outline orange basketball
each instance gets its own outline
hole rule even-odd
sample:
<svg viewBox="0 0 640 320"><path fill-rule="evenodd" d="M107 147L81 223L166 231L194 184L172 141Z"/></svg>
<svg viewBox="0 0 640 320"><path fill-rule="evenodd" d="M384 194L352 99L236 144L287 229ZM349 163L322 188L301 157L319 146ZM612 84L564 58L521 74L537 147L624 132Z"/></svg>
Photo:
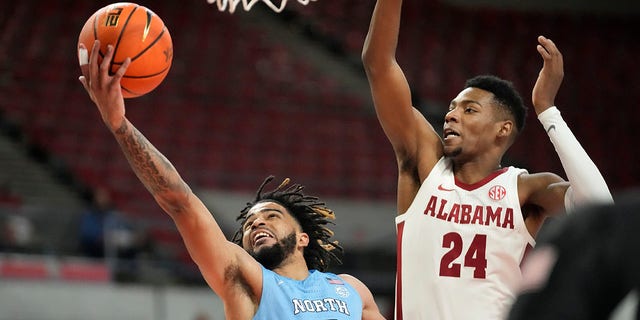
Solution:
<svg viewBox="0 0 640 320"><path fill-rule="evenodd" d="M131 63L121 81L122 94L126 98L139 97L155 89L165 78L172 64L173 48L170 34L160 17L146 7L132 3L123 2L108 5L98 10L87 20L80 33L78 42L83 43L90 53L95 39L100 40L101 46L98 62L100 63L106 52L108 43L114 46L114 53L110 68L110 74L115 73L127 57L131 58Z"/></svg>

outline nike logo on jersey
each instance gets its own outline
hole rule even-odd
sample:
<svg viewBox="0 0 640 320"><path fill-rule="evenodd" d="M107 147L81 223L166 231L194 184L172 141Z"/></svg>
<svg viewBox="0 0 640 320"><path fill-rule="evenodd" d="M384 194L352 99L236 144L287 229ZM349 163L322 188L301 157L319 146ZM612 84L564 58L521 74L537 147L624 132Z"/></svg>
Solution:
<svg viewBox="0 0 640 320"><path fill-rule="evenodd" d="M445 188L441 183L437 188L438 190L443 191L452 191L455 189L451 189Z"/></svg>
<svg viewBox="0 0 640 320"><path fill-rule="evenodd" d="M555 130L555 125L551 125L547 130L547 134L548 133L552 130Z"/></svg>

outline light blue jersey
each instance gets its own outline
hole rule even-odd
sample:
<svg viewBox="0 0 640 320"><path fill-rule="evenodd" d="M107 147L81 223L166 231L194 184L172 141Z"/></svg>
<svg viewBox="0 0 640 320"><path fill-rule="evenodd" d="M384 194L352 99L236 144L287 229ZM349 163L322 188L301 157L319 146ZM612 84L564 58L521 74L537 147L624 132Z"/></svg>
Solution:
<svg viewBox="0 0 640 320"><path fill-rule="evenodd" d="M362 301L357 291L349 284L333 273L325 273L315 270L310 270L310 274L305 280L299 281L281 276L274 272L262 267L263 277L263 289L259 307L253 320L280 320L284 319L333 320L362 319Z"/></svg>

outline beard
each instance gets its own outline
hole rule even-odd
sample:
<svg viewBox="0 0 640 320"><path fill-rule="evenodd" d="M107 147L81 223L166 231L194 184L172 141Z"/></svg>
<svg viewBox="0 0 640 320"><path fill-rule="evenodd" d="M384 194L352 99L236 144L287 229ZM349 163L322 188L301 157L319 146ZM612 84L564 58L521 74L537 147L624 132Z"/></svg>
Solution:
<svg viewBox="0 0 640 320"><path fill-rule="evenodd" d="M267 269L272 270L280 265L287 257L293 253L296 247L296 235L293 231L292 233L272 246L259 249L258 251L251 251L250 254L257 261Z"/></svg>
<svg viewBox="0 0 640 320"><path fill-rule="evenodd" d="M444 148L444 156L450 158L454 158L461 154L462 152L462 148L460 147L456 147L455 149L451 150L447 150L447 148Z"/></svg>

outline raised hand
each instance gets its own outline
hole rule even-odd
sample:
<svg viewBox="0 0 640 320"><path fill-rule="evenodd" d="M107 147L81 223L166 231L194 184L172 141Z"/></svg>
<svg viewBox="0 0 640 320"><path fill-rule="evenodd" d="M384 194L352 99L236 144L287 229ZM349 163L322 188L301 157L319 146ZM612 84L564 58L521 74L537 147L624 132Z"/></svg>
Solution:
<svg viewBox="0 0 640 320"><path fill-rule="evenodd" d="M538 41L537 50L540 54L543 60L543 65L533 89L532 94L532 102L537 115L550 107L555 105L555 98L562 82L564 76L563 63L563 59L562 55L552 40L548 39L543 36L539 36Z"/></svg>
<svg viewBox="0 0 640 320"><path fill-rule="evenodd" d="M120 82L131 62L131 58L126 58L124 62L112 76L109 71L113 55L114 49L112 45L107 45L107 50L102 61L98 64L100 45L99 40L95 40L90 54L87 54L87 50L81 42L78 48L78 54L82 75L79 79L92 100L97 106L103 120L108 127L112 129L117 129L121 124L124 118L125 113L124 100L121 89Z"/></svg>

